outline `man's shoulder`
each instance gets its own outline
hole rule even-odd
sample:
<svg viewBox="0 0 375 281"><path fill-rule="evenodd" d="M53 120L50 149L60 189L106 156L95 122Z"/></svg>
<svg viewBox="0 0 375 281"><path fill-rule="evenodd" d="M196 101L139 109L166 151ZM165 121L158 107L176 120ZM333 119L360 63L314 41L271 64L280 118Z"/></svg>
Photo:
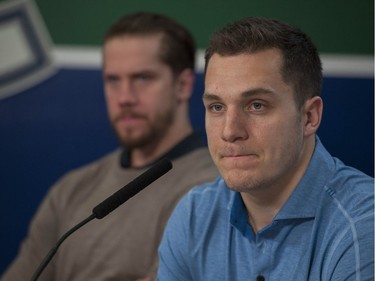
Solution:
<svg viewBox="0 0 375 281"><path fill-rule="evenodd" d="M201 241L196 244L204 243L212 238L212 236L221 235L221 230L229 226L230 220L231 206L233 203L235 192L227 188L222 178L218 177L216 180L206 183L194 188L184 196L175 209L172 216L171 222L169 227L172 232L179 231L186 229L184 233L190 237L194 241Z"/></svg>
<svg viewBox="0 0 375 281"><path fill-rule="evenodd" d="M118 148L94 160L74 169L68 172L67 172L65 176L75 174L80 174L88 172L93 172L98 169L105 167L111 166L115 166L120 167L120 157L122 149Z"/></svg>
<svg viewBox="0 0 375 281"><path fill-rule="evenodd" d="M62 186L60 185L68 186L72 186L77 185L73 183L85 182L87 178L92 180L100 176L104 173L105 174L109 171L116 169L119 169L120 165L120 159L121 149L117 149L110 152L93 161L81 166L71 170L62 175L55 184L55 186Z"/></svg>
<svg viewBox="0 0 375 281"><path fill-rule="evenodd" d="M338 198L342 198L356 196L373 196L374 192L374 178L373 178L358 170L352 167L348 166L344 164L339 160L335 158L336 166L335 171L330 179L327 183L327 187L330 191L338 196Z"/></svg>
<svg viewBox="0 0 375 281"><path fill-rule="evenodd" d="M374 201L374 179L371 177L354 168L345 165L337 159L336 161L336 170L334 174L326 184L325 188L327 196L333 200L334 205L340 213L353 220L357 218L363 217L368 215L373 217Z"/></svg>
<svg viewBox="0 0 375 281"><path fill-rule="evenodd" d="M203 184L192 189L184 198L185 203L193 210L199 210L199 212L208 209L220 208L225 207L232 202L234 192L227 188L223 179L220 175L213 180L214 181L207 182Z"/></svg>

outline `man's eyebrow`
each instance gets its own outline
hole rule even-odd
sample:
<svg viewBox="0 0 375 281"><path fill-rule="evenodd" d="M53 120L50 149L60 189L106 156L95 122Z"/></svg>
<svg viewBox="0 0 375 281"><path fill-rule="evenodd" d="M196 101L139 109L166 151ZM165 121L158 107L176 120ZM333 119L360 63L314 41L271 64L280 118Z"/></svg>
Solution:
<svg viewBox="0 0 375 281"><path fill-rule="evenodd" d="M205 101L217 101L222 99L217 95L209 93L205 93L202 95L202 99Z"/></svg>
<svg viewBox="0 0 375 281"><path fill-rule="evenodd" d="M268 95L273 95L275 94L272 90L264 88L253 88L255 89L250 89L246 90L240 94L240 97L243 98L247 98L259 95L267 94ZM220 101L222 98L218 95L207 92L202 95L202 99L206 101Z"/></svg>
<svg viewBox="0 0 375 281"><path fill-rule="evenodd" d="M245 91L241 93L241 97L245 98L254 96L259 95L267 94L268 95L272 95L276 94L271 90L266 88L253 88L255 89L250 89Z"/></svg>

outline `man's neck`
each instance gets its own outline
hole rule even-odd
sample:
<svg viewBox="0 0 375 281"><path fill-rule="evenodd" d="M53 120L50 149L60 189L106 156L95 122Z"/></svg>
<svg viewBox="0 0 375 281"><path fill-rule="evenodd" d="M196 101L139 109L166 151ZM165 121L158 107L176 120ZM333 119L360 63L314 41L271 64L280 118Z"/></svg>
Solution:
<svg viewBox="0 0 375 281"><path fill-rule="evenodd" d="M267 196L268 200L261 197L254 196L248 193L241 193L242 198L247 210L248 216L248 221L252 228L255 234L256 233L265 227L271 224L274 218L287 200L287 194L284 196L277 196L272 198L269 193Z"/></svg>
<svg viewBox="0 0 375 281"><path fill-rule="evenodd" d="M129 151L129 166L135 168L145 167L145 166L149 165L168 153L173 149L181 142L194 132L191 127L185 130L181 130L178 134L176 134L172 137L168 137L158 141L157 140L153 143L146 147Z"/></svg>
<svg viewBox="0 0 375 281"><path fill-rule="evenodd" d="M264 186L249 192L242 192L241 195L242 198L248 213L248 220L253 229L254 233L256 233L271 223L291 195L303 176L310 162L315 146L315 138L309 140L306 145L306 149L299 162L296 165L294 169L291 169L289 174L284 175L284 177L279 179L270 186Z"/></svg>

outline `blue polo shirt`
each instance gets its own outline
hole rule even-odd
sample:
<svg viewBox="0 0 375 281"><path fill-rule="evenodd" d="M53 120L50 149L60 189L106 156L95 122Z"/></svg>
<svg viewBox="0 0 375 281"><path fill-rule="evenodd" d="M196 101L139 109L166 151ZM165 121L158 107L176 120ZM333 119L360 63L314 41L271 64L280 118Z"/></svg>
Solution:
<svg viewBox="0 0 375 281"><path fill-rule="evenodd" d="M303 280L319 281L332 280L342 281L347 280L374 280L374 179L350 167L346 166L339 160L331 156L317 138L317 143L310 165L295 190L271 223L255 234L248 223L247 214L240 194L229 189L222 178L194 189L181 200L168 222L159 250L160 263L158 273L158 281L196 280L226 280L231 281L240 280L269 281L292 280L298 281Z"/></svg>

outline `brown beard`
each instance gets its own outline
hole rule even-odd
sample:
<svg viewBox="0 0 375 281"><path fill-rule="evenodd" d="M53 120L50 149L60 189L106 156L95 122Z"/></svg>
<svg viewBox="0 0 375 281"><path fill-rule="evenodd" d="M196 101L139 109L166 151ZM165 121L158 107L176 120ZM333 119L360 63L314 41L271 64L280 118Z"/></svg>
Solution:
<svg viewBox="0 0 375 281"><path fill-rule="evenodd" d="M129 150L136 149L152 145L153 143L157 144L163 137L170 127L175 117L175 112L171 107L170 109L158 114L155 121L151 122L147 116L141 114L131 113L123 113L112 120L112 126L121 144ZM117 122L125 116L130 116L144 119L148 125L141 135L136 137L132 137L132 128L125 129L125 134L117 130L116 125Z"/></svg>

